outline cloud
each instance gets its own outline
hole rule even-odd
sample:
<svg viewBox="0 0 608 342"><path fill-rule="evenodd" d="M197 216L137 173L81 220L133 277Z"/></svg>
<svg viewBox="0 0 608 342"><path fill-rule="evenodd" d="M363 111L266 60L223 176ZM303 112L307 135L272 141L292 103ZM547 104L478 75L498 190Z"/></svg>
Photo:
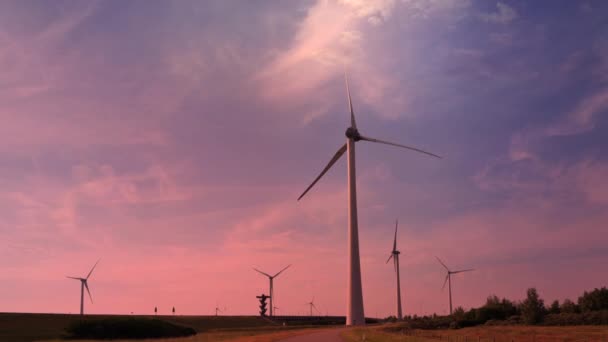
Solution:
<svg viewBox="0 0 608 342"><path fill-rule="evenodd" d="M356 16L366 19L370 24L378 25L384 22L390 15L398 0L377 0L373 1L365 0L338 0L352 9Z"/></svg>
<svg viewBox="0 0 608 342"><path fill-rule="evenodd" d="M388 118L400 117L406 110L407 96L402 90L400 76L388 70L392 63L403 63L391 55L393 47L387 46L376 48L372 37L375 29L392 18L397 7L404 12L399 16L409 18L401 24L411 25L434 14L463 9L469 5L469 1L398 1L388 0L366 1L355 0L323 1L319 0L312 6L300 24L289 48L278 54L258 73L256 80L262 84L261 92L263 98L284 110L296 108L306 113L303 123L308 123L313 119L325 114L335 101L331 102L328 96L319 97L314 95L320 92L342 93L342 90L336 90L335 86L343 77L344 70L350 74L353 92L360 103L371 106L378 115ZM310 105L310 98L315 98L314 105Z"/></svg>
<svg viewBox="0 0 608 342"><path fill-rule="evenodd" d="M608 111L608 90L604 89L600 89L580 100L573 110L561 115L549 122L541 125L530 126L522 129L516 132L512 135L508 151L510 160L514 162L520 161L528 159L532 160L540 158L537 151L538 147L549 138L579 135L587 133L594 129L598 116Z"/></svg>
<svg viewBox="0 0 608 342"><path fill-rule="evenodd" d="M518 18L519 16L516 10L509 6L501 2L499 2L496 4L498 11L494 13L488 13L480 14L480 18L484 21L488 22L493 23L507 24Z"/></svg>
<svg viewBox="0 0 608 342"><path fill-rule="evenodd" d="M0 44L6 47L0 54L0 66L4 70L2 80L0 80L0 87L8 91L3 93L5 99L26 98L59 88L68 65L61 63L60 60L73 58L76 56L70 51L62 51L58 53L56 48L65 42L66 38L83 23L95 13L98 7L98 1L91 1L73 6L59 14L54 16L40 29L32 32L16 33L9 32L21 32L13 29L9 26L0 26Z"/></svg>
<svg viewBox="0 0 608 342"><path fill-rule="evenodd" d="M594 128L594 123L598 115L608 112L608 89L599 89L594 94L583 99L574 110L569 113L562 119L546 128L543 133L547 136L562 136L582 134L591 130Z"/></svg>

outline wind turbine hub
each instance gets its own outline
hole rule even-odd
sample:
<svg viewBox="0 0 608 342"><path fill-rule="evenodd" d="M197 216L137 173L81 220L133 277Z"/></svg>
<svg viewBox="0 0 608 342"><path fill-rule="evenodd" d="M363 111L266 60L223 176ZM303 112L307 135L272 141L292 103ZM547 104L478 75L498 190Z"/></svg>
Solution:
<svg viewBox="0 0 608 342"><path fill-rule="evenodd" d="M400 253L401 252L396 250L392 252L394 255L399 255Z"/></svg>
<svg viewBox="0 0 608 342"><path fill-rule="evenodd" d="M361 136L359 132L356 128L350 127L348 127L345 133L346 137L350 139L352 139L356 142L360 140L361 140Z"/></svg>

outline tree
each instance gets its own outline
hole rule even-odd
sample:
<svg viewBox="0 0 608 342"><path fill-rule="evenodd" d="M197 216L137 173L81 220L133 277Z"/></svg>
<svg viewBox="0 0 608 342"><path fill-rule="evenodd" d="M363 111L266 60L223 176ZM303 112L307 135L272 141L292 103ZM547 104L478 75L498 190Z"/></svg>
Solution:
<svg viewBox="0 0 608 342"><path fill-rule="evenodd" d="M539 323L542 319L544 312L544 302L539 296L535 288L529 288L527 291L527 298L523 301L521 305L522 319L525 324L535 324Z"/></svg>
<svg viewBox="0 0 608 342"><path fill-rule="evenodd" d="M560 305L558 300L554 300L549 308L549 313L554 314L559 314L560 312Z"/></svg>
<svg viewBox="0 0 608 342"><path fill-rule="evenodd" d="M574 303L569 299L565 299L563 303L561 304L560 308L560 312L567 313L575 313L579 311L577 305Z"/></svg>
<svg viewBox="0 0 608 342"><path fill-rule="evenodd" d="M465 310L460 306L455 309L454 310L452 314L453 318L458 321L464 319L465 315Z"/></svg>
<svg viewBox="0 0 608 342"><path fill-rule="evenodd" d="M501 303L499 298L495 295L491 295L487 297L487 298L485 306L499 306Z"/></svg>
<svg viewBox="0 0 608 342"><path fill-rule="evenodd" d="M590 292L585 291L583 295L578 299L578 303L581 311L586 312L602 310L608 309L608 290L605 286L600 289L596 288Z"/></svg>

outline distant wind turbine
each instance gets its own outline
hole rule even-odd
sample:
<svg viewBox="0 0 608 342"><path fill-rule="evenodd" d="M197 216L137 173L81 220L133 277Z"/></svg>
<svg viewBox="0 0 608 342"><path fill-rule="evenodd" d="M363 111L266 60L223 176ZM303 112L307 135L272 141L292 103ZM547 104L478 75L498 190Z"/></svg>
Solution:
<svg viewBox="0 0 608 342"><path fill-rule="evenodd" d="M220 309L218 304L216 304L215 311L215 316L218 316L218 313L221 313L225 311L225 307L224 310Z"/></svg>
<svg viewBox="0 0 608 342"><path fill-rule="evenodd" d="M347 166L348 170L348 210L349 214L348 223L348 263L347 302L346 325L365 325L359 251L356 187L355 152L355 143L361 140L395 146L422 153L433 157L440 158L438 155L412 147L368 137L361 135L357 129L347 77L345 77L347 94L348 98L350 115L350 124L345 133L347 140L345 144L341 146L332 158L327 165L308 187L300 196L299 201L319 180L342 156L346 152L348 152Z"/></svg>
<svg viewBox="0 0 608 342"><path fill-rule="evenodd" d="M84 315L84 290L86 287L86 290L90 298L92 304L93 302L92 298L88 285L88 280L96 266L100 260L98 260L85 278L74 277L66 276L68 278L78 280L81 282L81 290L80 311L80 315Z"/></svg>
<svg viewBox="0 0 608 342"><path fill-rule="evenodd" d="M397 235L398 221L396 221L394 240L393 248L391 254L385 263L388 263L392 257L393 261L397 280L397 319L400 320L402 319L402 307L401 302L400 281L399 258L400 253L397 249Z"/></svg>
<svg viewBox="0 0 608 342"><path fill-rule="evenodd" d="M314 295L312 299L312 300L306 304L310 306L310 316L313 316L313 307L318 313L319 311L314 304Z"/></svg>
<svg viewBox="0 0 608 342"><path fill-rule="evenodd" d="M445 280L442 287L442 291L445 287L447 281L449 289L449 301L450 315L452 315L452 302L451 281L451 275L459 273L466 272L474 271L474 269L468 269L455 271L451 271L438 257L436 257L440 264L445 268L447 272Z"/></svg>
<svg viewBox="0 0 608 342"><path fill-rule="evenodd" d="M269 281L269 293L270 299L269 297L270 303L269 302L270 309L269 316L272 317L273 315L273 301L274 297L273 288L273 280L278 276L284 271L292 265L290 264L274 275L272 276L255 268L252 268L256 271L268 277Z"/></svg>

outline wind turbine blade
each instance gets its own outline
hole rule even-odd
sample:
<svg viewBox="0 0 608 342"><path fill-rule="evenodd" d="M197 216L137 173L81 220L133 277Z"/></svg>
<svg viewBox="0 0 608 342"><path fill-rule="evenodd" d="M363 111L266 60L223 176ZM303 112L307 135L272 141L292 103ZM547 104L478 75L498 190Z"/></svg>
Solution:
<svg viewBox="0 0 608 342"><path fill-rule="evenodd" d="M395 233L394 240L393 251L396 251L396 244L397 234L398 220L396 220Z"/></svg>
<svg viewBox="0 0 608 342"><path fill-rule="evenodd" d="M377 139L363 136L361 136L361 140L373 142L390 145L407 149L422 153L431 156L441 159L441 157L435 154L416 148L408 146L390 142Z"/></svg>
<svg viewBox="0 0 608 342"><path fill-rule="evenodd" d="M393 254L391 252L391 254L387 260L386 263L387 263L393 258Z"/></svg>
<svg viewBox="0 0 608 342"><path fill-rule="evenodd" d="M474 271L474 269L466 269L464 270L460 270L452 272L450 273L454 274L458 273L467 272Z"/></svg>
<svg viewBox="0 0 608 342"><path fill-rule="evenodd" d="M442 287L442 291L444 289L446 284L448 280L449 274L447 274Z"/></svg>
<svg viewBox="0 0 608 342"><path fill-rule="evenodd" d="M351 127L356 129L356 123L354 115L354 111L353 109L351 97L349 88L348 77L346 73L345 74L345 80L347 93L349 105L349 109L351 118Z"/></svg>
<svg viewBox="0 0 608 342"><path fill-rule="evenodd" d="M89 289L87 281L85 279L84 284L84 285L90 298L91 302L92 304L93 302L92 297Z"/></svg>
<svg viewBox="0 0 608 342"><path fill-rule="evenodd" d="M436 258L447 271L448 269L448 273L450 271L448 267L436 256Z"/></svg>
<svg viewBox="0 0 608 342"><path fill-rule="evenodd" d="M92 269L91 269L89 273L85 279L88 279L91 275L93 271L97 265L100 260L100 258L95 264Z"/></svg>
<svg viewBox="0 0 608 342"><path fill-rule="evenodd" d="M270 278L272 278L272 276L270 276L270 275L255 268L253 268L254 270Z"/></svg>
<svg viewBox="0 0 608 342"><path fill-rule="evenodd" d="M82 280L82 278L74 277L66 276L66 278L68 278L78 280Z"/></svg>
<svg viewBox="0 0 608 342"><path fill-rule="evenodd" d="M283 269L274 275L273 278L276 277L292 265L290 264Z"/></svg>
<svg viewBox="0 0 608 342"><path fill-rule="evenodd" d="M335 154L327 165L322 171L319 175L309 186L298 198L298 202L317 182L340 158L345 152L347 148L347 144L344 144Z"/></svg>

